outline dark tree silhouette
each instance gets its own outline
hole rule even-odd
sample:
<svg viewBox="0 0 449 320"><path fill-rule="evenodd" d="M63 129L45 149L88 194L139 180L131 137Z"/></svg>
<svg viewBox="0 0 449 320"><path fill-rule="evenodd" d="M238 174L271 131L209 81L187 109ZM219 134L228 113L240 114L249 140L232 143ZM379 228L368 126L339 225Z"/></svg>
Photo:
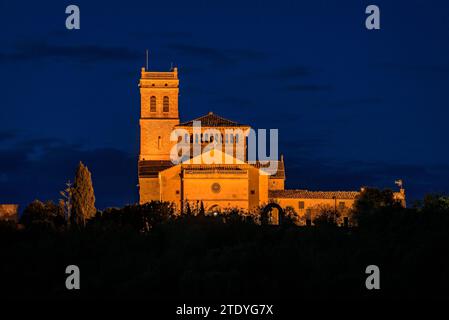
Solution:
<svg viewBox="0 0 449 320"><path fill-rule="evenodd" d="M203 201L202 200L200 204L199 215L200 215L204 216L205 214L205 210Z"/></svg>
<svg viewBox="0 0 449 320"><path fill-rule="evenodd" d="M192 212L189 202L186 202L186 215L188 216L192 216Z"/></svg>
<svg viewBox="0 0 449 320"><path fill-rule="evenodd" d="M319 223L306 227L283 223L281 227L263 227L259 220L261 212L246 213L238 209L227 210L216 216L176 215L173 204L158 201L105 210L88 221L85 228L80 228L79 232L66 232L63 227L56 232L48 232L48 227L52 227L60 209L55 204L34 202L26 208L21 221L32 228L14 228L0 221L0 249L2 256L0 279L3 292L18 299L40 297L74 299L70 292L61 289L61 267L75 262L83 266L85 289L80 294L88 298L131 297L159 300L180 299L236 299L240 297L286 299L333 299L340 297L372 300L374 294L365 288L365 267L371 264L377 264L384 271L382 289L375 293L378 298L446 298L449 291L449 252L446 247L449 242L449 198L438 195L427 196L420 208L404 208L397 204L391 192L370 189L358 198L353 212L360 218L360 227L341 228Z"/></svg>
<svg viewBox="0 0 449 320"><path fill-rule="evenodd" d="M434 212L449 212L449 197L444 196L439 194L429 194L424 197L424 199L422 205L422 209L423 211Z"/></svg>
<svg viewBox="0 0 449 320"><path fill-rule="evenodd" d="M80 162L76 171L75 180L73 188L72 199L72 208L71 223L80 226L84 226L85 221L95 216L96 212L95 203L95 198L94 191L91 178L91 174L86 166L81 162Z"/></svg>
<svg viewBox="0 0 449 320"><path fill-rule="evenodd" d="M353 217L357 224L361 227L373 225L377 223L385 223L385 218L389 218L390 212L401 210L402 206L401 202L394 199L393 193L390 189L381 190L373 188L364 188L361 193L357 197L353 206Z"/></svg>
<svg viewBox="0 0 449 320"><path fill-rule="evenodd" d="M48 201L44 203L38 200L35 200L27 206L24 210L22 214L19 222L27 228L32 227L51 228L55 228L61 227L65 225L64 209L61 205L57 205L51 201Z"/></svg>
<svg viewBox="0 0 449 320"><path fill-rule="evenodd" d="M334 208L335 207L323 205L325 206L320 206L316 209L317 211L316 216L315 214L312 220L312 221L315 226L337 226L338 224L338 220L340 216L340 213Z"/></svg>

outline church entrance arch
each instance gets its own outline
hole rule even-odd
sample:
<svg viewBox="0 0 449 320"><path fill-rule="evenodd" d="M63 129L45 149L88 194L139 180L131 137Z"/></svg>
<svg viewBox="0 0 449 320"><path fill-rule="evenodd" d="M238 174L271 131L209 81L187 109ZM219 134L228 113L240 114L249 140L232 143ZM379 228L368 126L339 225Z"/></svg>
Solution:
<svg viewBox="0 0 449 320"><path fill-rule="evenodd" d="M275 203L268 203L270 204L266 205L262 211L261 216L261 224L264 225L281 225L284 216L284 212L282 208L279 204Z"/></svg>
<svg viewBox="0 0 449 320"><path fill-rule="evenodd" d="M207 211L208 214L215 215L215 216L219 214L221 211L221 209L219 205L215 204L211 206L210 206L208 210Z"/></svg>

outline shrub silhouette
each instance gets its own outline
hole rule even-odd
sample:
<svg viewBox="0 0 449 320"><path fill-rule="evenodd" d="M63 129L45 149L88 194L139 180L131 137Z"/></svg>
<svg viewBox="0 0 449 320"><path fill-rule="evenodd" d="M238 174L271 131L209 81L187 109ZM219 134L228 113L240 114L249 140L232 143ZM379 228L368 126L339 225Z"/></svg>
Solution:
<svg viewBox="0 0 449 320"><path fill-rule="evenodd" d="M389 192L375 190L362 195L353 209L360 226L351 228L330 227L319 223L312 227L304 227L289 223L281 227L261 227L257 213L243 215L236 209L223 212L217 216L203 215L176 215L171 203L154 202L104 210L88 221L86 227L77 231L57 227L58 209L57 205L34 202L27 207L21 220L26 226L24 230L13 229L8 225L0 224L0 249L2 253L2 271L0 281L9 298L53 297L74 299L63 285L63 271L68 264L78 264L82 273L81 297L98 298L116 298L177 299L183 301L187 299L261 299L328 299L343 298L372 299L373 294L364 288L366 265L377 264L382 272L382 290L375 293L378 298L445 298L449 289L449 253L446 246L449 241L449 211L446 197L432 195L425 199L420 207L406 209L396 205ZM42 221L58 233L34 227Z"/></svg>
<svg viewBox="0 0 449 320"><path fill-rule="evenodd" d="M65 226L64 209L59 205L54 204L51 200L44 203L38 200L35 200L27 206L24 210L18 222L28 228L32 228L55 229L61 228Z"/></svg>

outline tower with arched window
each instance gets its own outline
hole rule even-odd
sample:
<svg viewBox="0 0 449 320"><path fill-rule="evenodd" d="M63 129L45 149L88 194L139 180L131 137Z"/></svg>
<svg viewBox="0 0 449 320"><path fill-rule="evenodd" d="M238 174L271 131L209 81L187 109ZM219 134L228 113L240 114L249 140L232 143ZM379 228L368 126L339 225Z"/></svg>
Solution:
<svg viewBox="0 0 449 320"><path fill-rule="evenodd" d="M140 153L139 160L151 160L166 161L170 159L170 151L173 144L169 139L171 131L179 122L178 102L179 84L177 68L175 66L171 71L165 72L159 72L149 71L142 68L140 83L139 83L141 99L140 126Z"/></svg>
<svg viewBox="0 0 449 320"><path fill-rule="evenodd" d="M309 223L318 209L326 206L343 214L350 208L360 191L311 191L302 189L292 190L285 189L285 168L283 156L268 163L251 158L247 148L246 132L250 130L250 126L227 119L210 112L193 120L179 123L178 100L179 83L177 68L167 72L155 72L142 69L139 86L141 97L140 130L140 150L138 168L140 204L155 200L172 202L181 214L186 206L197 211L201 203L207 213L216 214L228 208L238 208L242 210L257 211L260 206L275 201L277 209L290 207L302 218ZM182 130L184 141L190 143L190 153L180 162L172 162L169 155L176 142L169 139L174 128ZM405 207L405 192L401 186L401 191L393 194ZM268 170L273 163L275 171Z"/></svg>

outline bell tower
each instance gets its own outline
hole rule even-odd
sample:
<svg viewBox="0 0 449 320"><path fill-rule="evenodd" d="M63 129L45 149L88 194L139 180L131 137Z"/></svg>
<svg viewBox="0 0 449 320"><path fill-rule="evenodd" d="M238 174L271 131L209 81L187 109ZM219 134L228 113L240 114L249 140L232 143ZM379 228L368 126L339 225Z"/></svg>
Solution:
<svg viewBox="0 0 449 320"><path fill-rule="evenodd" d="M175 66L171 71L165 72L155 72L146 70L142 67L140 82L139 82L141 101L140 124L140 151L139 160L170 160L170 151L175 142L170 142L170 135L175 125L179 124L178 100L179 88L178 72Z"/></svg>

